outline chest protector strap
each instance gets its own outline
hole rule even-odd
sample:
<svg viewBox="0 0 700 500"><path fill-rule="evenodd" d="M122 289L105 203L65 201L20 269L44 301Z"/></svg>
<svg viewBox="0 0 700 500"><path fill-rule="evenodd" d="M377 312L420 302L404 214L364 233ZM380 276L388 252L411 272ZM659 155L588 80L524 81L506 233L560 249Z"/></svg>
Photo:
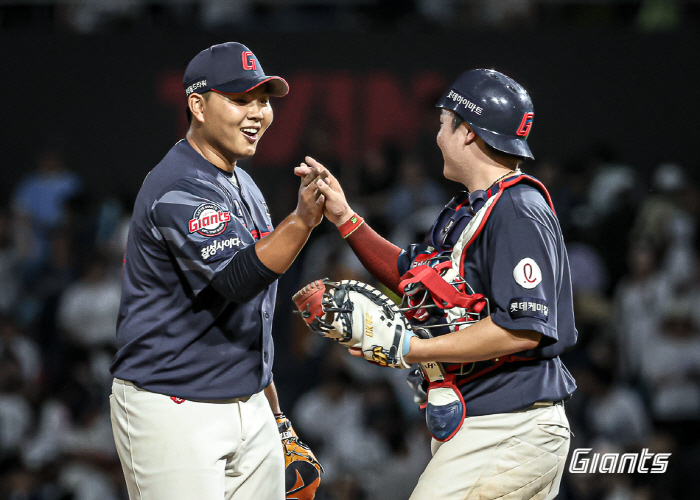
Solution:
<svg viewBox="0 0 700 500"><path fill-rule="evenodd" d="M441 441L449 440L459 428L467 410L459 389L470 382L497 369L506 363L528 361L533 359L510 355L506 355L487 361L472 363L472 367L467 374L463 374L464 364L430 363L431 370L426 370L423 366L423 371L429 383L428 402L431 403L430 392L436 396L433 404L428 404L427 420L429 429L435 438ZM480 313L486 304L484 296L480 294L471 295L458 291L440 276L439 271L426 265L421 265L409 270L402 278L399 289L403 294L410 284L421 282L428 290L435 303L442 305L445 309L460 307ZM481 217L475 217L464 230L463 235L455 246L459 256L459 274L464 276L464 263L466 251L474 242L482 231L494 207L506 189L522 182L533 186L541 192L552 211L556 215L550 196L543 184L529 176L521 174L504 180L487 190L488 203L481 209L485 211Z"/></svg>
<svg viewBox="0 0 700 500"><path fill-rule="evenodd" d="M507 189L522 182L530 185L536 188L544 197L555 216L556 214L550 195L545 187L541 182L534 178L524 174L508 178L489 188L486 193L490 202L481 209L485 211L482 217L478 217L478 224L475 228L468 225L465 231L468 237L466 242L462 244L462 238L457 242L456 247L462 246L458 251L460 252L459 265L459 271L463 276L464 264L464 260L468 249L482 232L493 209L505 191ZM476 216L473 222L477 222Z"/></svg>

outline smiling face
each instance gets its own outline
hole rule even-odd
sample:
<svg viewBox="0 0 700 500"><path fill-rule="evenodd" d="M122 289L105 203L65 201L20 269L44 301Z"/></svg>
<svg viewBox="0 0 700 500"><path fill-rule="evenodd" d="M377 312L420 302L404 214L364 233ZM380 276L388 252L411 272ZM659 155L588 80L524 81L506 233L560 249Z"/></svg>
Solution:
<svg viewBox="0 0 700 500"><path fill-rule="evenodd" d="M193 129L197 131L195 140L205 157L218 166L218 162L211 160L210 153L229 164L235 164L236 160L248 158L256 152L258 142L273 119L273 113L265 84L246 92L229 94L211 91L206 97L191 95L189 99L194 99L194 106L190 108L194 116Z"/></svg>
<svg viewBox="0 0 700 500"><path fill-rule="evenodd" d="M453 112L443 109L440 114L440 128L437 137L437 142L442 152L444 163L444 175L447 179L459 182L462 182L462 167L464 152L466 146L465 141L468 130L465 125L461 125L455 130L453 123Z"/></svg>

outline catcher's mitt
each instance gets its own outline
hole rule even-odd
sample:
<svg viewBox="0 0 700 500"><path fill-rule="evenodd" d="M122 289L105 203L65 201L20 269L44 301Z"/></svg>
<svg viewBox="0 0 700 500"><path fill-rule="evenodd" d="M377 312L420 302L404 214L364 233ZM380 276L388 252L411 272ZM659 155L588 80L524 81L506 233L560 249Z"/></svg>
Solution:
<svg viewBox="0 0 700 500"><path fill-rule="evenodd" d="M402 357L408 353L411 338L414 334L407 320L393 301L372 286L353 280L334 282L325 279L315 281L303 288L292 297L308 326L314 331L324 336L335 340L348 347L360 347L366 359L380 365L398 368L411 368Z"/></svg>
<svg viewBox="0 0 700 500"><path fill-rule="evenodd" d="M275 416L277 423L285 454L285 480L286 500L312 500L321 481L320 473L325 471L308 446L299 440L289 420L283 414Z"/></svg>

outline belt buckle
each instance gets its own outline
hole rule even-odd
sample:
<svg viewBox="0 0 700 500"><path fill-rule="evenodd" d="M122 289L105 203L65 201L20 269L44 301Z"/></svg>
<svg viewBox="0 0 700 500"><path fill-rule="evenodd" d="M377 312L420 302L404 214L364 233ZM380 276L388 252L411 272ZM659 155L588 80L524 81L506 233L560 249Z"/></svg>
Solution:
<svg viewBox="0 0 700 500"><path fill-rule="evenodd" d="M551 401L537 401L528 409L535 409L539 408L550 407L555 405L555 402Z"/></svg>
<svg viewBox="0 0 700 500"><path fill-rule="evenodd" d="M562 403L562 401L537 401L529 406L520 410L516 410L515 413L526 412L535 409L550 407L557 405Z"/></svg>

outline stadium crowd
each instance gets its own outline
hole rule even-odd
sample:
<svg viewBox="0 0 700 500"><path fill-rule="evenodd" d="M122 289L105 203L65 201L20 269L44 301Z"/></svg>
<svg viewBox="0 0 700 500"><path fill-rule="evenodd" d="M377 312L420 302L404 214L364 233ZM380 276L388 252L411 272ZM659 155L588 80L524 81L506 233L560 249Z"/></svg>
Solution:
<svg viewBox="0 0 700 500"><path fill-rule="evenodd" d="M597 1L565 0L513 0L503 1L481 0L298 0L139 0L113 0L106 2L83 0L25 0L0 4L0 27L7 29L47 29L79 34L112 33L151 30L164 31L187 27L217 32L235 31L289 33L327 30L364 33L377 30L397 30L404 33L418 30L463 29L483 31L546 27L566 27L625 26L648 34L696 27L700 21L700 7L695 0L619 0Z"/></svg>
<svg viewBox="0 0 700 500"><path fill-rule="evenodd" d="M567 500L693 499L699 482L695 471L700 459L700 276L698 234L700 183L681 164L662 163L646 176L616 156L609 146L590 147L590 157L573 163L547 157L525 165L523 169L548 185L564 230L571 264L580 344L563 358L580 387L566 406L574 435L571 448L592 448L592 452L671 453L666 474L565 474L560 498ZM13 189L13 196L0 212L0 498L16 500L125 500L123 479L111 435L108 408L111 378L108 369L114 350L115 320L120 298L120 273L131 202L112 198L90 199L83 190L83 180L66 165L60 149L40 152L35 167ZM348 356L343 348L312 334L292 311L291 294L305 283L324 276L339 279L353 278L373 283L330 223L324 222L315 232L297 263L281 280L275 327L276 351L275 374L282 403L302 438L310 443L327 470L318 499L406 499L429 457L429 437L402 370L385 370ZM354 207L381 232L399 244L418 240L458 186L441 180L439 150L419 147L408 151L389 144L368 153L358 165L342 165L331 157L323 159L340 174ZM284 213L270 196L272 214Z"/></svg>

